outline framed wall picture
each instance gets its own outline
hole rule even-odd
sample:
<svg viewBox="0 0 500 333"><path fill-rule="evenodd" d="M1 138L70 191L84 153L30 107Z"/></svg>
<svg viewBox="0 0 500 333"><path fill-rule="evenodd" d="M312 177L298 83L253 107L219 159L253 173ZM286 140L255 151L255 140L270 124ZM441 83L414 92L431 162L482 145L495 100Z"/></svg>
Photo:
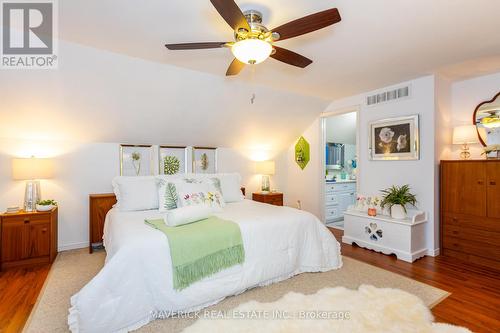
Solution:
<svg viewBox="0 0 500 333"><path fill-rule="evenodd" d="M153 174L152 151L152 145L126 145L122 144L120 147L120 176L147 176Z"/></svg>
<svg viewBox="0 0 500 333"><path fill-rule="evenodd" d="M217 173L217 152L216 148L206 147L193 147L192 152L193 173Z"/></svg>
<svg viewBox="0 0 500 333"><path fill-rule="evenodd" d="M188 172L187 167L187 150L185 146L164 146L160 145L158 150L159 162L159 174L164 175L171 175L180 174Z"/></svg>
<svg viewBox="0 0 500 333"><path fill-rule="evenodd" d="M412 115L410 116L386 119L372 122L369 124L370 130L370 160L419 160L419 115Z"/></svg>

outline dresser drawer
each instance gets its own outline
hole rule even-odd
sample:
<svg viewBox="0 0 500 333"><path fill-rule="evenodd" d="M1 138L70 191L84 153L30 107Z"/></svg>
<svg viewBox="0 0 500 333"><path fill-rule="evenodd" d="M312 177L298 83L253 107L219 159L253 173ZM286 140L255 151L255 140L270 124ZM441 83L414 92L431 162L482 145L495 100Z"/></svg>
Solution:
<svg viewBox="0 0 500 333"><path fill-rule="evenodd" d="M325 218L327 221L329 220L338 218L342 216L342 215L339 208L337 207L326 207L325 212Z"/></svg>
<svg viewBox="0 0 500 333"><path fill-rule="evenodd" d="M31 224L50 223L50 215L28 215L24 216L20 215L16 215L14 216L8 216L2 217L2 223L7 224L26 224L30 223Z"/></svg>
<svg viewBox="0 0 500 333"><path fill-rule="evenodd" d="M494 245L500 245L500 233L493 232L479 229L468 228L464 227L460 227L453 225L443 225L443 235L449 237L454 237L462 240L471 241L489 244Z"/></svg>
<svg viewBox="0 0 500 333"><path fill-rule="evenodd" d="M447 249L486 258L497 261L500 261L500 246L477 241L461 239L459 238L446 235L443 235L443 246L445 254Z"/></svg>
<svg viewBox="0 0 500 333"><path fill-rule="evenodd" d="M272 200L268 200L264 202L266 203L279 206L283 206L283 200L281 199L276 199Z"/></svg>
<svg viewBox="0 0 500 333"><path fill-rule="evenodd" d="M336 194L327 194L325 197L325 206L335 206L339 204L339 196Z"/></svg>
<svg viewBox="0 0 500 333"><path fill-rule="evenodd" d="M331 193L349 191L355 191L356 189L356 183L333 183L331 184L326 184L325 191L326 194Z"/></svg>
<svg viewBox="0 0 500 333"><path fill-rule="evenodd" d="M477 217L468 215L458 214L445 214L444 219L444 225L456 226L460 228L468 228L477 229L494 232L500 233L500 219L495 219L483 217Z"/></svg>
<svg viewBox="0 0 500 333"><path fill-rule="evenodd" d="M283 194L281 193L273 193L267 194L257 193L253 193L252 196L252 200L257 201L263 203L279 206L283 206Z"/></svg>

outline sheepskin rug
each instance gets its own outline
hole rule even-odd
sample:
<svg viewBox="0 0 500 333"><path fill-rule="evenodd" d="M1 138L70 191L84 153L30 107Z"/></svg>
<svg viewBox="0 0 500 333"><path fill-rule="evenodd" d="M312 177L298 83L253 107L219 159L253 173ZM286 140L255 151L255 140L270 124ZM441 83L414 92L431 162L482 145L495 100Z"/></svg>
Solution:
<svg viewBox="0 0 500 333"><path fill-rule="evenodd" d="M320 289L316 294L307 295L291 292L274 302L270 303L262 303L255 301L247 302L227 312L202 311L198 314L199 318L194 324L184 330L185 333L232 333L236 332L297 333L301 332L316 333L321 332L378 333L402 333L406 332L423 333L471 333L468 329L445 324L433 323L433 317L430 311L418 297L398 289L378 288L367 285L361 285L358 290L352 290L341 287Z"/></svg>

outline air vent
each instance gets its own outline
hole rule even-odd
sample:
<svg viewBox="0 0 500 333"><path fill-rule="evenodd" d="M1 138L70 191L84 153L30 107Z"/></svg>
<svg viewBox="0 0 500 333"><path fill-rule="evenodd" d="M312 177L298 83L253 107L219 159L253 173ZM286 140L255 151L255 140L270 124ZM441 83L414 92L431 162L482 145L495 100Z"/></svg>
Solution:
<svg viewBox="0 0 500 333"><path fill-rule="evenodd" d="M384 92L369 96L367 96L366 102L368 106L369 106L382 103L391 101L402 98L407 97L410 95L410 88L409 86L405 86L400 88Z"/></svg>

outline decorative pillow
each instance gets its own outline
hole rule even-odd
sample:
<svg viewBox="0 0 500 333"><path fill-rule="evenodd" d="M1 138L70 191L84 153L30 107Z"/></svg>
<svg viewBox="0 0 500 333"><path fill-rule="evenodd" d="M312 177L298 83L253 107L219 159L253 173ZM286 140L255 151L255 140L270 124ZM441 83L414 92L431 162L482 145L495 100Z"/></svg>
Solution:
<svg viewBox="0 0 500 333"><path fill-rule="evenodd" d="M170 210L177 208L177 204L178 200L177 192L175 184L173 180L169 181L164 179L159 180L158 192L157 194L159 202L159 210L162 212Z"/></svg>
<svg viewBox="0 0 500 333"><path fill-rule="evenodd" d="M225 203L223 197L219 191L198 191L194 192L179 192L179 200L181 207L196 206L207 206L217 208L221 208L225 206Z"/></svg>
<svg viewBox="0 0 500 333"><path fill-rule="evenodd" d="M206 205L198 205L196 206L190 206L182 207L170 210L166 213L165 218L165 223L169 226L173 227L191 223L206 219L212 215L219 210L213 207Z"/></svg>
<svg viewBox="0 0 500 333"><path fill-rule="evenodd" d="M129 177L122 176L118 177L115 177L112 182L114 192L118 201L115 207L122 211L133 211L158 209L159 205L158 197L157 182L156 178L152 176Z"/></svg>
<svg viewBox="0 0 500 333"><path fill-rule="evenodd" d="M220 192L217 188L217 182L210 179L185 177L187 178L171 179L170 181L161 179L159 189L159 206L160 211L165 211L184 206L188 206L206 204L212 206L225 207L225 202Z"/></svg>
<svg viewBox="0 0 500 333"><path fill-rule="evenodd" d="M237 173L229 173L207 174L195 174L191 173L186 175L185 177L200 180L211 180L214 185L219 192L223 195L225 202L238 202L244 199L244 197L241 191L241 176Z"/></svg>

